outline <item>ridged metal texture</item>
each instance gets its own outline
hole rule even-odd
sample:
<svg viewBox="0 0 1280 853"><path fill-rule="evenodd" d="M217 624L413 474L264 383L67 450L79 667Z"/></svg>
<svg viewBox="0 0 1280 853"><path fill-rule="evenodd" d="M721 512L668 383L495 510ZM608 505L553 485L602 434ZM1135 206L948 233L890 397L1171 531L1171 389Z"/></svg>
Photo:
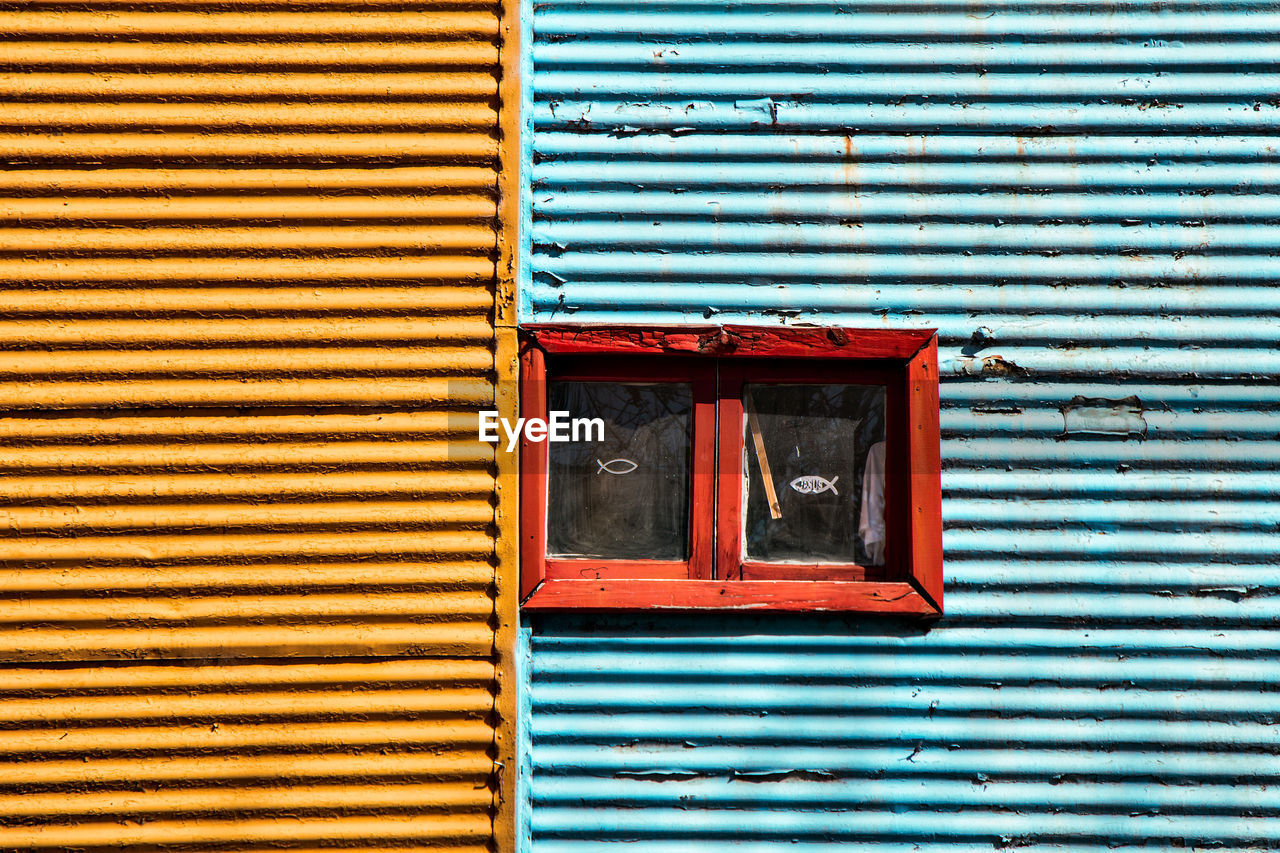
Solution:
<svg viewBox="0 0 1280 853"><path fill-rule="evenodd" d="M491 850L493 739L493 664L487 660L400 660L218 665L0 669L0 814L0 850L266 851L448 849L474 853Z"/></svg>
<svg viewBox="0 0 1280 853"><path fill-rule="evenodd" d="M0 247L0 427L6 587L14 597L0 634L0 659L406 651L477 655L492 649L493 448L474 443L474 411L493 397L497 152L497 6L458 3L388 4L358 11L307 2L287 9L239 3L210 8L101 6L87 12L42 7L0 14L0 112L14 132L0 136Z"/></svg>
<svg viewBox="0 0 1280 853"><path fill-rule="evenodd" d="M1073 851L1272 846L1280 843L1277 746L1277 449L1277 130L1275 6L1256 3L711 4L555 3L538 6L534 22L533 271L524 317L545 321L829 323L941 329L946 618L926 632L863 620L660 617L534 621L531 635L532 851L654 850L802 848L945 851L1030 846Z"/></svg>
<svg viewBox="0 0 1280 853"><path fill-rule="evenodd" d="M474 442L474 411L494 401L500 10L497 4L446 0L333 3L88 2L0 7L0 567L0 849L260 850L493 848L500 743L495 594L497 476L492 449Z"/></svg>

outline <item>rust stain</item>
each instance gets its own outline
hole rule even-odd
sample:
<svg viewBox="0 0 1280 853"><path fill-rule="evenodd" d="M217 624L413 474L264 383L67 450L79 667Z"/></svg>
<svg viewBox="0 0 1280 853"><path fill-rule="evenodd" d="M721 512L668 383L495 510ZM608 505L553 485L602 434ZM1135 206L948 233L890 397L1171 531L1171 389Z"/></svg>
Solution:
<svg viewBox="0 0 1280 853"><path fill-rule="evenodd" d="M963 356L956 359L953 363L954 372L959 375L981 377L1022 377L1030 375L1031 371L999 355L977 357L973 356Z"/></svg>
<svg viewBox="0 0 1280 853"><path fill-rule="evenodd" d="M1029 374L1028 370L998 355L982 357L980 371L983 376L1024 376Z"/></svg>

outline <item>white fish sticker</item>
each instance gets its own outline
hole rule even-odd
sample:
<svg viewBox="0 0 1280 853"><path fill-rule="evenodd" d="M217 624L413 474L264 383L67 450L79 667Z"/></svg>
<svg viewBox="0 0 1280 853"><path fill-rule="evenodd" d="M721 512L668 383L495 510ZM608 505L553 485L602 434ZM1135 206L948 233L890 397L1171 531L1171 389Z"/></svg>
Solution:
<svg viewBox="0 0 1280 853"><path fill-rule="evenodd" d="M818 494L828 491L838 495L835 485L839 478L835 477L830 480L817 475L808 475L795 478L789 485L795 491L801 494Z"/></svg>
<svg viewBox="0 0 1280 853"><path fill-rule="evenodd" d="M598 459L595 460L599 467L597 474L604 472L616 475L621 475L630 473L638 468L638 464L633 461L623 458L616 458L603 463Z"/></svg>

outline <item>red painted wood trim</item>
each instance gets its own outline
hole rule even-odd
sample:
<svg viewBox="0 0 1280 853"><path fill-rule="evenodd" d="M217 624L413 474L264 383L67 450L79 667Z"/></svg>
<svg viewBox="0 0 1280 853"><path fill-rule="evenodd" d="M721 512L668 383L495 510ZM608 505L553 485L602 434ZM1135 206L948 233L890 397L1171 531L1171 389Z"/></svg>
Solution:
<svg viewBox="0 0 1280 853"><path fill-rule="evenodd" d="M684 564L684 577L711 578L712 572L714 534L716 389L717 385L716 365L712 361L675 358L602 357L588 360L575 359L566 364L552 364L548 370L548 378L572 381L597 381L616 382L639 381L687 383L691 385L692 399L690 473L689 559ZM670 577L669 571L663 569L662 574L654 575L655 565L649 561L595 561L614 576L651 577Z"/></svg>
<svg viewBox="0 0 1280 853"><path fill-rule="evenodd" d="M688 561L561 559L547 558L546 549L549 449L547 442L522 441L521 448L521 560L521 595L526 598L544 580L581 579L586 572L598 577L642 579L710 579L712 572L714 532L714 471L716 408L716 363L692 360L607 359L599 371L579 365L549 371L543 350L527 340L522 350L521 381L521 417L546 419L548 412L546 383L548 378L594 381L666 381L690 383L693 400Z"/></svg>
<svg viewBox="0 0 1280 853"><path fill-rule="evenodd" d="M536 443L522 441L520 449L520 589L522 598L527 597L544 578L545 566L548 446L546 442ZM521 347L520 384L520 417L547 417L547 403L544 353L537 347L526 345ZM501 447L497 452L505 452Z"/></svg>
<svg viewBox="0 0 1280 853"><path fill-rule="evenodd" d="M739 582L741 577L744 550L743 537L743 476L745 437L745 417L742 399L742 387L744 383L744 365L724 362L720 368L720 400L717 471L716 540L715 579Z"/></svg>
<svg viewBox="0 0 1280 853"><path fill-rule="evenodd" d="M904 544L910 534L909 515L910 492L907 485L911 468L910 459L910 443L907 439L909 427L905 367L900 364L894 378L887 383L885 428L886 438L885 480L884 488L886 537L885 570L887 579L900 582L908 580L911 575L911 549Z"/></svg>
<svg viewBox="0 0 1280 853"><path fill-rule="evenodd" d="M663 609L670 610L826 611L856 612L922 616L936 615L937 610L909 584L795 580L722 582L695 580L614 580L596 581L574 580L546 580L523 605L530 611Z"/></svg>
<svg viewBox="0 0 1280 853"><path fill-rule="evenodd" d="M717 423L717 376L715 363L698 364L694 376L693 444L691 458L690 505L690 545L688 577L694 579L709 580L714 576L715 511Z"/></svg>
<svg viewBox="0 0 1280 853"><path fill-rule="evenodd" d="M884 571L879 568L869 568L854 564L802 564L787 562L744 561L741 566L741 576L744 581L789 580L831 581L853 581L882 580L882 578L868 576Z"/></svg>
<svg viewBox="0 0 1280 853"><path fill-rule="evenodd" d="M882 386L891 381L900 380L902 376L902 363L888 364L881 360L868 360L862 363L853 360L813 362L809 361L778 361L770 359L766 361L725 361L721 370L728 368L740 371L742 383L763 384L805 385L840 384Z"/></svg>
<svg viewBox="0 0 1280 853"><path fill-rule="evenodd" d="M688 579L690 575L689 563L681 561L645 560L603 560L580 558L558 558L550 557L545 560L544 578L548 580L568 579L573 580L633 579Z"/></svg>
<svg viewBox="0 0 1280 853"><path fill-rule="evenodd" d="M547 368L548 379L571 381L640 382L664 382L689 383L708 376L714 387L714 366L706 360L694 358L596 355L590 358L571 357L567 361L553 354Z"/></svg>
<svg viewBox="0 0 1280 853"><path fill-rule="evenodd" d="M892 484L895 470L900 481L907 479L909 443L896 437L906 436L908 417L904 392L905 372L901 364L890 367L864 367L854 364L812 364L793 368L787 365L728 362L721 365L720 466L718 516L717 579L744 581L794 579L886 580L903 581L910 576L908 548L893 548L894 542L908 535L907 514L908 490ZM886 387L886 515L888 543L885 566L870 568L852 565L746 562L742 540L742 470L745 441L741 398L743 385L749 382L822 383L835 382L855 384L882 385Z"/></svg>
<svg viewBox="0 0 1280 853"><path fill-rule="evenodd" d="M943 608L943 572L940 459L939 390L937 360L937 344L935 336L907 365L907 398L910 444L911 471L908 480L910 490L909 535L905 540L910 546L911 577L925 595L941 612Z"/></svg>
<svg viewBox="0 0 1280 853"><path fill-rule="evenodd" d="M646 327L624 326L590 326L563 324L530 324L521 328L543 349L552 354L659 354L709 356L723 358L832 358L905 360L912 358L934 333L933 329L892 330L881 329L765 327L735 325Z"/></svg>
<svg viewBox="0 0 1280 853"><path fill-rule="evenodd" d="M928 615L942 612L941 506L936 338L931 330L763 329L750 326L644 328L542 324L529 327L522 358L522 417L546 417L546 361L543 353L608 356L587 367L569 362L564 378L695 381L694 454L690 528L691 548L687 579L678 576L682 562L547 560L545 554L547 444L527 442L521 449L522 593L528 609L728 609L853 611ZM775 580L743 579L741 524L743 425L741 389L747 378L763 381L844 381L886 385L888 550L884 573L890 581L832 579L872 568L768 565L753 575L794 572L791 578ZM849 359L846 365L734 363L736 357L807 358L817 357ZM581 578L583 563L594 564L604 580ZM719 358L719 424L716 428L716 361L695 356ZM674 573L674 579L656 579L645 572ZM643 357L666 353L660 366Z"/></svg>

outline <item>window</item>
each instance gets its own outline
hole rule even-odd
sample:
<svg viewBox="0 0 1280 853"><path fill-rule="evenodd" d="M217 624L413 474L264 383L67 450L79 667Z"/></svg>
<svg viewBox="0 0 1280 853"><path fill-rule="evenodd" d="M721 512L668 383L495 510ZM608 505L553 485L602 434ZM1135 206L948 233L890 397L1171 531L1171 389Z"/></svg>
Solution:
<svg viewBox="0 0 1280 853"><path fill-rule="evenodd" d="M936 338L932 330L782 329L743 326L658 328L536 325L522 331L521 414L527 421L559 422L561 429L521 434L522 595L527 609L690 609L833 610L930 615L942 612L941 539Z"/></svg>

